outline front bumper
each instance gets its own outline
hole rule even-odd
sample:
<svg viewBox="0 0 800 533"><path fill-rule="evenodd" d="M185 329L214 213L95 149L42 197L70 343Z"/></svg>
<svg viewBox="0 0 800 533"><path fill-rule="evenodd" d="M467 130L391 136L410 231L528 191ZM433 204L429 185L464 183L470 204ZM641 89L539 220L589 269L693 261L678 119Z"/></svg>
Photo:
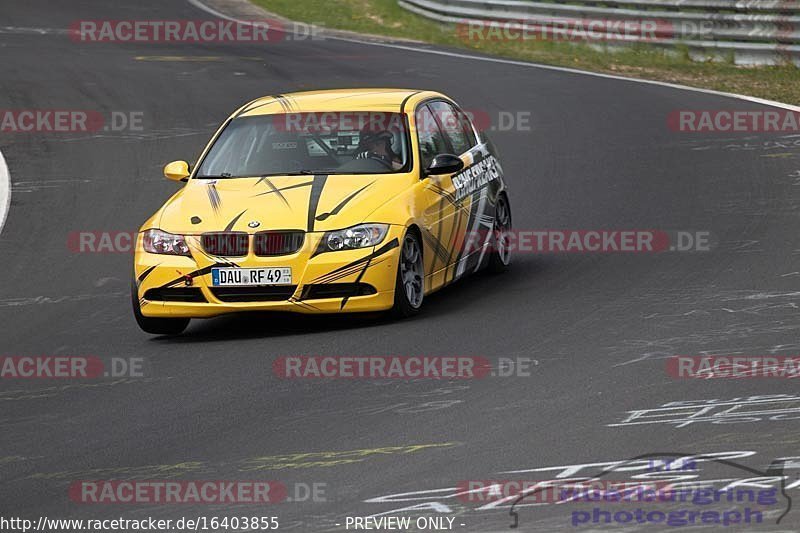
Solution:
<svg viewBox="0 0 800 533"><path fill-rule="evenodd" d="M341 313L378 311L390 309L394 301L394 292L399 254L404 227L392 225L382 242L375 247L315 254L323 232L307 233L302 249L293 254L271 257L258 257L252 253L252 235L249 255L242 257L221 257L207 255L201 248L199 238L189 236L188 241L192 257L152 254L145 252L142 245L142 233L138 235L134 264L135 279L142 315L149 317L179 317L202 318L244 311L285 311L303 313ZM246 268L277 267L292 267L292 286L223 291L212 287L211 268L232 266Z"/></svg>

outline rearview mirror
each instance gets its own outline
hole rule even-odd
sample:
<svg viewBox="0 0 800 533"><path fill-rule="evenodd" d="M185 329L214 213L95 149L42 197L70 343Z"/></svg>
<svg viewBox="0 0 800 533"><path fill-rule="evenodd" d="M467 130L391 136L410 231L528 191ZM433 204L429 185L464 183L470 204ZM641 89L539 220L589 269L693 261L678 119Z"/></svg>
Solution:
<svg viewBox="0 0 800 533"><path fill-rule="evenodd" d="M426 175L436 175L451 174L460 171L464 166L463 161L457 156L450 154L441 154L436 156L435 156L426 170Z"/></svg>
<svg viewBox="0 0 800 533"><path fill-rule="evenodd" d="M183 181L190 175L189 164L185 161L174 161L167 164L164 168L164 175L167 179L175 181Z"/></svg>

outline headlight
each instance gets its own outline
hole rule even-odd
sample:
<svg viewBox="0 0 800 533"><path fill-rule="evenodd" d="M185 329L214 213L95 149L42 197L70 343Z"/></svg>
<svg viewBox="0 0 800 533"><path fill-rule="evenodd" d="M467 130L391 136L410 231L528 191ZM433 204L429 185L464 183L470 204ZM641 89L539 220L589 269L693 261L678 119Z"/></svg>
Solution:
<svg viewBox="0 0 800 533"><path fill-rule="evenodd" d="M326 232L323 237L323 242L328 250L332 251L362 248L377 245L385 238L389 226L386 224L363 224L342 230Z"/></svg>
<svg viewBox="0 0 800 533"><path fill-rule="evenodd" d="M143 246L145 251L149 253L158 254L190 256L189 248L187 244L184 236L171 234L157 229L151 229L144 232L143 237Z"/></svg>

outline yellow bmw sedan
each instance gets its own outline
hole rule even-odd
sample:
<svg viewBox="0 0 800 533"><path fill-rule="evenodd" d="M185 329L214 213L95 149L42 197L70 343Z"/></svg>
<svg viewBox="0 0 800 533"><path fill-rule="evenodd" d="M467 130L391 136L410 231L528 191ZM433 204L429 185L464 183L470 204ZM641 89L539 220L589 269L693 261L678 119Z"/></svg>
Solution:
<svg viewBox="0 0 800 533"><path fill-rule="evenodd" d="M391 311L402 317L418 313L426 295L482 267L501 272L509 265L510 208L502 168L491 142L475 126L468 115L450 98L432 91L389 89L362 89L307 92L263 97L240 107L221 125L192 169L185 160L166 164L165 177L184 184L139 230L135 251L132 302L137 325L150 334L180 334L192 318L205 318L233 312L274 310L316 313Z"/></svg>

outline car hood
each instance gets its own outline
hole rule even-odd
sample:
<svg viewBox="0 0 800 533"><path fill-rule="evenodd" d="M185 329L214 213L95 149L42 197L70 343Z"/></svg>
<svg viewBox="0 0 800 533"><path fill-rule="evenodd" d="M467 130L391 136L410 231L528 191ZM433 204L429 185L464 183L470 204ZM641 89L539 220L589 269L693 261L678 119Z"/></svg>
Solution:
<svg viewBox="0 0 800 533"><path fill-rule="evenodd" d="M159 228L172 233L195 234L213 231L245 231L249 233L266 230L297 229L308 231L324 231L344 228L363 222L376 209L411 186L413 182L410 174L386 174L382 175L280 176L264 178L192 179L165 204L155 218Z"/></svg>

